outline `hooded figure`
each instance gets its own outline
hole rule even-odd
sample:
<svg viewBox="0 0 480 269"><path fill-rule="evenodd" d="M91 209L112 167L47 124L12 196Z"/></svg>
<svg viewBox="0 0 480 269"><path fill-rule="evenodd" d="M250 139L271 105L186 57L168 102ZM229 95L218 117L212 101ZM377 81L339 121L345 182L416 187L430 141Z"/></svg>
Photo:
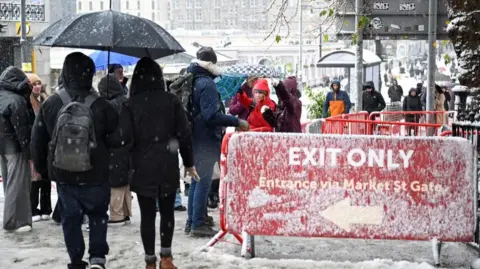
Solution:
<svg viewBox="0 0 480 269"><path fill-rule="evenodd" d="M381 93L376 91L375 88L373 81L369 81L363 84L363 109L361 110L367 111L369 114L376 111L382 111L386 106L386 104L384 99Z"/></svg>
<svg viewBox="0 0 480 269"><path fill-rule="evenodd" d="M130 149L132 145L124 145L123 147L110 150L110 168L109 180L111 188L110 213L109 224L128 224L132 215L131 204L131 196L129 184ZM126 94L123 87L118 80L113 74L109 74L101 79L98 85L98 89L101 96L107 99L120 115L123 103L127 101ZM120 136L123 130L119 127L110 137Z"/></svg>
<svg viewBox="0 0 480 269"><path fill-rule="evenodd" d="M249 114L249 110L242 105L239 101L236 94L231 98L231 102L229 108L229 113L243 120L247 120ZM249 77L245 83L241 86L241 91L245 92L249 98L253 97L252 89L254 84L258 78L256 77Z"/></svg>
<svg viewBox="0 0 480 269"><path fill-rule="evenodd" d="M392 86L389 87L388 91L388 95L391 100L391 102L400 102L403 95L403 89L398 83L397 79L393 79L392 82Z"/></svg>
<svg viewBox="0 0 480 269"><path fill-rule="evenodd" d="M405 111L422 111L422 106L420 98L421 97L417 95L417 91L416 88L411 88L408 95L404 98L402 110ZM406 123L407 122L419 122L420 115L409 115L407 114L405 118Z"/></svg>
<svg viewBox="0 0 480 269"><path fill-rule="evenodd" d="M156 268L155 236L156 204L157 200L160 213L161 251L160 268L173 268L171 248L174 229L174 204L177 191L180 185L179 164L178 151L188 172L195 171L194 164L191 131L182 103L175 95L166 91L166 86L161 67L151 58L144 57L137 62L131 84L131 96L122 109L126 114L120 116L121 120L120 125L121 130L133 130L133 141L131 151L130 187L137 195L140 208L142 228L141 235L145 253L146 268Z"/></svg>
<svg viewBox="0 0 480 269"><path fill-rule="evenodd" d="M129 142L127 136L115 140L110 135L116 130L118 123L118 114L108 101L100 97L95 100L90 107L94 126L96 141L96 147L90 149L92 169L85 172L70 172L53 167L53 153L49 148L58 115L64 104L58 93L49 97L42 105L36 118L32 133L32 157L36 170L43 176L57 182L57 189L62 209L60 212L63 230L69 232L64 234L65 241L71 262L68 267L77 268L85 268L86 262L82 261L85 248L85 243L78 238L83 238L81 227L83 215L87 215L90 222L95 224L90 226L90 264L100 266L105 264L105 256L108 252L108 244L106 240L106 234L108 218L107 212L110 199L110 188L108 176L110 172L109 164L110 149L120 147L125 143ZM95 93L91 92L93 76L95 72L95 67L91 58L79 52L68 54L64 62L62 73L63 89L65 89L72 101L83 102L87 96Z"/></svg>
<svg viewBox="0 0 480 269"><path fill-rule="evenodd" d="M300 120L302 111L302 103L299 98L300 98L300 93L297 88L297 81L296 77L287 77L284 81L279 83L275 88L279 103L276 109L276 132L293 132L302 133Z"/></svg>
<svg viewBox="0 0 480 269"><path fill-rule="evenodd" d="M27 75L29 82L32 86L32 93L30 96L30 101L35 113L36 114L37 114L41 104L42 103L48 98L48 94L45 92L45 88L39 76L33 73L29 73L25 74Z"/></svg>
<svg viewBox="0 0 480 269"><path fill-rule="evenodd" d="M240 92L237 95L239 100L246 108L250 110L250 113L247 120L251 129L265 128L265 130L273 131L275 124L266 120L262 114L269 109L275 113L276 107L275 103L270 99L270 90L269 85L267 80L263 79L259 79L253 86L253 90L254 98L249 98L246 93L238 91Z"/></svg>
<svg viewBox="0 0 480 269"><path fill-rule="evenodd" d="M323 116L324 118L328 116L328 112L330 109L330 116L335 116L343 114L349 114L351 106L351 102L349 96L346 92L341 90L341 84L339 80L334 80L331 84L332 91L328 92L324 103Z"/></svg>
<svg viewBox="0 0 480 269"><path fill-rule="evenodd" d="M0 76L0 163L5 195L5 203L3 217L3 229L9 231L25 232L31 230L32 222L32 214L30 201L31 177L31 172L29 163L30 153L30 136L33 122L35 116L29 99L32 88L25 73L16 67L10 66Z"/></svg>

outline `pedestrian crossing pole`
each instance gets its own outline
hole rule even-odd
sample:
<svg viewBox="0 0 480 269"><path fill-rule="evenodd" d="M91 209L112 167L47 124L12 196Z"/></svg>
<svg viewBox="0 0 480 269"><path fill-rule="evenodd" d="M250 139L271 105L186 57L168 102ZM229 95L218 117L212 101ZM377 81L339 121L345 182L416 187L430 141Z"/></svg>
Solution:
<svg viewBox="0 0 480 269"><path fill-rule="evenodd" d="M355 0L355 10L356 14L355 19L357 40L356 53L356 62L355 66L356 72L356 80L357 84L356 86L357 90L355 99L356 107L356 111L362 111L363 105L363 93L362 89L363 85L364 70L363 61L363 27L360 26L360 21L363 14L363 0ZM351 81L349 81L349 84L352 85Z"/></svg>
<svg viewBox="0 0 480 269"><path fill-rule="evenodd" d="M434 111L435 82L436 62L436 43L437 13L437 9L438 5L437 0L429 0L429 14L428 37L428 65L426 99L426 111ZM434 123L434 115L428 113L427 118L427 123ZM431 136L434 135L434 128L428 128L427 135Z"/></svg>

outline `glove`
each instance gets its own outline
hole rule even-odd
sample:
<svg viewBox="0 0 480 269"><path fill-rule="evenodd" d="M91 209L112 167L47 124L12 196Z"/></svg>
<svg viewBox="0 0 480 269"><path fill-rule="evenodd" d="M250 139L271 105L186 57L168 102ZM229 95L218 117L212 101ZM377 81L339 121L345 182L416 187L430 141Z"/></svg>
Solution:
<svg viewBox="0 0 480 269"><path fill-rule="evenodd" d="M239 127L241 131L248 131L249 129L249 125L247 121L241 119L237 120L239 121Z"/></svg>
<svg viewBox="0 0 480 269"><path fill-rule="evenodd" d="M274 78L272 78L271 81L271 83L273 87L277 87L280 82L278 79Z"/></svg>
<svg viewBox="0 0 480 269"><path fill-rule="evenodd" d="M191 177L197 182L201 181L200 180L200 178L194 166L190 167L185 167L185 172L184 177L190 176Z"/></svg>
<svg viewBox="0 0 480 269"><path fill-rule="evenodd" d="M265 105L261 107L261 112L262 114L266 112L266 111L270 109L270 107L269 107Z"/></svg>

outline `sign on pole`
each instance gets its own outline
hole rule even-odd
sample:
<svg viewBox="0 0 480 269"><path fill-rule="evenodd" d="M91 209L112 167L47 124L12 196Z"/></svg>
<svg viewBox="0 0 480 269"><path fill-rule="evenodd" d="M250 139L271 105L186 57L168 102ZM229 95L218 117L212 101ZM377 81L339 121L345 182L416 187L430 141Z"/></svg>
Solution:
<svg viewBox="0 0 480 269"><path fill-rule="evenodd" d="M410 40L428 40L428 33L429 1L426 0L422 1L408 0L404 1L392 0L377 0L366 3L366 16L370 18L370 26L364 31L364 39L385 40L395 40L399 39ZM347 4L345 12L340 12L340 17L337 23L337 28L339 31L338 36L348 36L355 33L355 18L353 6ZM437 27L437 39L442 40L448 39L446 30L449 21L447 10L446 0L438 0Z"/></svg>
<svg viewBox="0 0 480 269"><path fill-rule="evenodd" d="M17 36L21 36L22 32L21 30L22 30L21 24L22 23L18 22L16 24L16 34ZM31 25L28 21L26 24L26 34L29 35L31 31Z"/></svg>
<svg viewBox="0 0 480 269"><path fill-rule="evenodd" d="M230 230L238 233L245 232L252 235L355 238L373 239L428 240L435 237L442 241L471 241L474 233L473 158L473 146L466 140L443 138L418 138L359 136L354 137L295 134L246 133L232 136L229 145L227 160L226 223Z"/></svg>

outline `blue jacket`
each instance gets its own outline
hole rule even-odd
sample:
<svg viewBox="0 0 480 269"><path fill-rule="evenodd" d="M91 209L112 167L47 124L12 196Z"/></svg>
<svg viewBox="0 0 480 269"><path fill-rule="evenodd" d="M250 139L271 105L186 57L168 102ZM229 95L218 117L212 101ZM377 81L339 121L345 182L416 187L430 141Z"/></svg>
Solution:
<svg viewBox="0 0 480 269"><path fill-rule="evenodd" d="M194 85L194 90L192 99L193 105L193 114L194 118L193 127L193 145L194 151L206 151L220 154L221 141L223 132L223 127L238 126L238 118L225 114L224 108L214 80L215 76L212 72L201 66L201 63L193 63L188 67L187 72L195 74Z"/></svg>
<svg viewBox="0 0 480 269"><path fill-rule="evenodd" d="M349 114L350 109L351 107L351 103L350 99L348 95L345 91L339 90L337 93L336 100L339 101L344 100L345 110L344 114ZM327 117L329 109L330 103L330 101L334 101L335 99L334 93L335 92L332 91L328 92L325 100L323 112L323 117Z"/></svg>

